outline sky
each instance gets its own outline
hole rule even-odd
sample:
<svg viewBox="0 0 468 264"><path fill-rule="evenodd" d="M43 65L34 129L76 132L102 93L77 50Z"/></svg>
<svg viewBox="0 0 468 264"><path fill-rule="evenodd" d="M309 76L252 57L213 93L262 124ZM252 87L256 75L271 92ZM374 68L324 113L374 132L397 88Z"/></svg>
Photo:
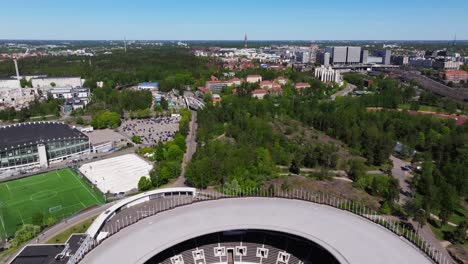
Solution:
<svg viewBox="0 0 468 264"><path fill-rule="evenodd" d="M242 40L246 32L250 40L444 40L453 39L456 34L458 39L468 39L468 0L282 0L101 0L0 0L0 39L88 40L119 40L125 38L131 40Z"/></svg>

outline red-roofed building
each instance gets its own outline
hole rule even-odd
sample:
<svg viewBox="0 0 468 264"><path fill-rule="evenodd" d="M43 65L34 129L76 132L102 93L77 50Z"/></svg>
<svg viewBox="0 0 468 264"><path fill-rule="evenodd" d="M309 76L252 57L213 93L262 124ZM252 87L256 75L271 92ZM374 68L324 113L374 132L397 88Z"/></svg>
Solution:
<svg viewBox="0 0 468 264"><path fill-rule="evenodd" d="M253 98L254 97L259 99L263 99L263 97L267 94L269 93L265 90L261 89L256 89L251 92Z"/></svg>
<svg viewBox="0 0 468 264"><path fill-rule="evenodd" d="M265 81L261 81L259 86L261 87L259 88L266 89L271 89L273 85L273 82L267 80Z"/></svg>
<svg viewBox="0 0 468 264"><path fill-rule="evenodd" d="M269 93L275 95L279 95L283 93L283 90L279 84L274 84L272 88L268 90Z"/></svg>
<svg viewBox="0 0 468 264"><path fill-rule="evenodd" d="M246 79L247 83L257 83L262 81L262 76L260 75L248 75Z"/></svg>
<svg viewBox="0 0 468 264"><path fill-rule="evenodd" d="M203 87L198 87L198 89L197 87L198 91L202 92L203 94L210 93L212 92L207 88Z"/></svg>
<svg viewBox="0 0 468 264"><path fill-rule="evenodd" d="M242 84L243 80L239 78L235 77L236 78L233 78L228 81L229 85L233 85L238 86Z"/></svg>
<svg viewBox="0 0 468 264"><path fill-rule="evenodd" d="M295 86L296 90L304 89L305 88L309 88L311 87L310 84L306 83L296 83Z"/></svg>
<svg viewBox="0 0 468 264"><path fill-rule="evenodd" d="M468 81L468 72L461 70L447 70L444 75L444 78L448 81L457 82L464 81Z"/></svg>
<svg viewBox="0 0 468 264"><path fill-rule="evenodd" d="M280 84L281 85L285 85L288 81L288 79L283 77L279 77L275 79L275 82Z"/></svg>

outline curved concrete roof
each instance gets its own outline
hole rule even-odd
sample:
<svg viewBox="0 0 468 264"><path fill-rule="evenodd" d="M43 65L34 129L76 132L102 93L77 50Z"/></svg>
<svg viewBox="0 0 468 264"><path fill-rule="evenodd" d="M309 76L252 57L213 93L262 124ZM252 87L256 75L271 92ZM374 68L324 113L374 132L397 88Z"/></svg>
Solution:
<svg viewBox="0 0 468 264"><path fill-rule="evenodd" d="M422 252L401 238L382 227L356 215L334 208L305 201L276 198L234 198L200 202L170 210L142 220L137 223L122 230L105 241L86 255L81 263L143 263L160 252L172 246L195 237L215 232L237 229L259 229L283 232L297 235L315 242L325 248L342 263L364 264L369 263L409 263L413 264L426 263L432 263Z"/></svg>
<svg viewBox="0 0 468 264"><path fill-rule="evenodd" d="M186 192L195 195L196 193L196 189L187 187L178 187L174 188L170 188L160 189L153 190L135 195L119 201L117 202L96 218L86 232L89 235L94 239L96 238L100 230L105 223L107 221L114 215L116 211L134 202L141 200L149 200L149 196L155 195L176 192Z"/></svg>

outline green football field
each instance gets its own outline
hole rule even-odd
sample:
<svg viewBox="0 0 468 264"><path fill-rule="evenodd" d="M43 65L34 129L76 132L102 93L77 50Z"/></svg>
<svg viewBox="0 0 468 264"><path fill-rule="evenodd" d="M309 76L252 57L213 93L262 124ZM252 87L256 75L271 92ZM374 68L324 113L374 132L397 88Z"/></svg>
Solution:
<svg viewBox="0 0 468 264"><path fill-rule="evenodd" d="M104 204L104 197L93 189L89 184L83 180L72 169L63 169L16 180L3 183L0 183L0 237L13 236L18 227L24 224L32 223L32 216L38 212L43 213L45 223L49 217L53 217L58 221L83 209L96 204Z"/></svg>

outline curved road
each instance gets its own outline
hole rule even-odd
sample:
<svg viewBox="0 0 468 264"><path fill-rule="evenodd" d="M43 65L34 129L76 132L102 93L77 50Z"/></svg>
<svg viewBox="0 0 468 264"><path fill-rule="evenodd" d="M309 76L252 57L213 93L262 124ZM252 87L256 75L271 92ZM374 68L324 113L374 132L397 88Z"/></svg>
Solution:
<svg viewBox="0 0 468 264"><path fill-rule="evenodd" d="M214 232L237 229L263 229L284 232L300 236L313 241L330 251L341 263L357 263L361 264L372 263L409 263L413 264L432 263L425 255L405 240L384 228L356 215L331 207L303 201L273 198L233 198L195 203L190 205L179 207L144 219L137 223L122 230L105 241L86 255L81 263L143 263L156 254L174 245L194 237Z"/></svg>

